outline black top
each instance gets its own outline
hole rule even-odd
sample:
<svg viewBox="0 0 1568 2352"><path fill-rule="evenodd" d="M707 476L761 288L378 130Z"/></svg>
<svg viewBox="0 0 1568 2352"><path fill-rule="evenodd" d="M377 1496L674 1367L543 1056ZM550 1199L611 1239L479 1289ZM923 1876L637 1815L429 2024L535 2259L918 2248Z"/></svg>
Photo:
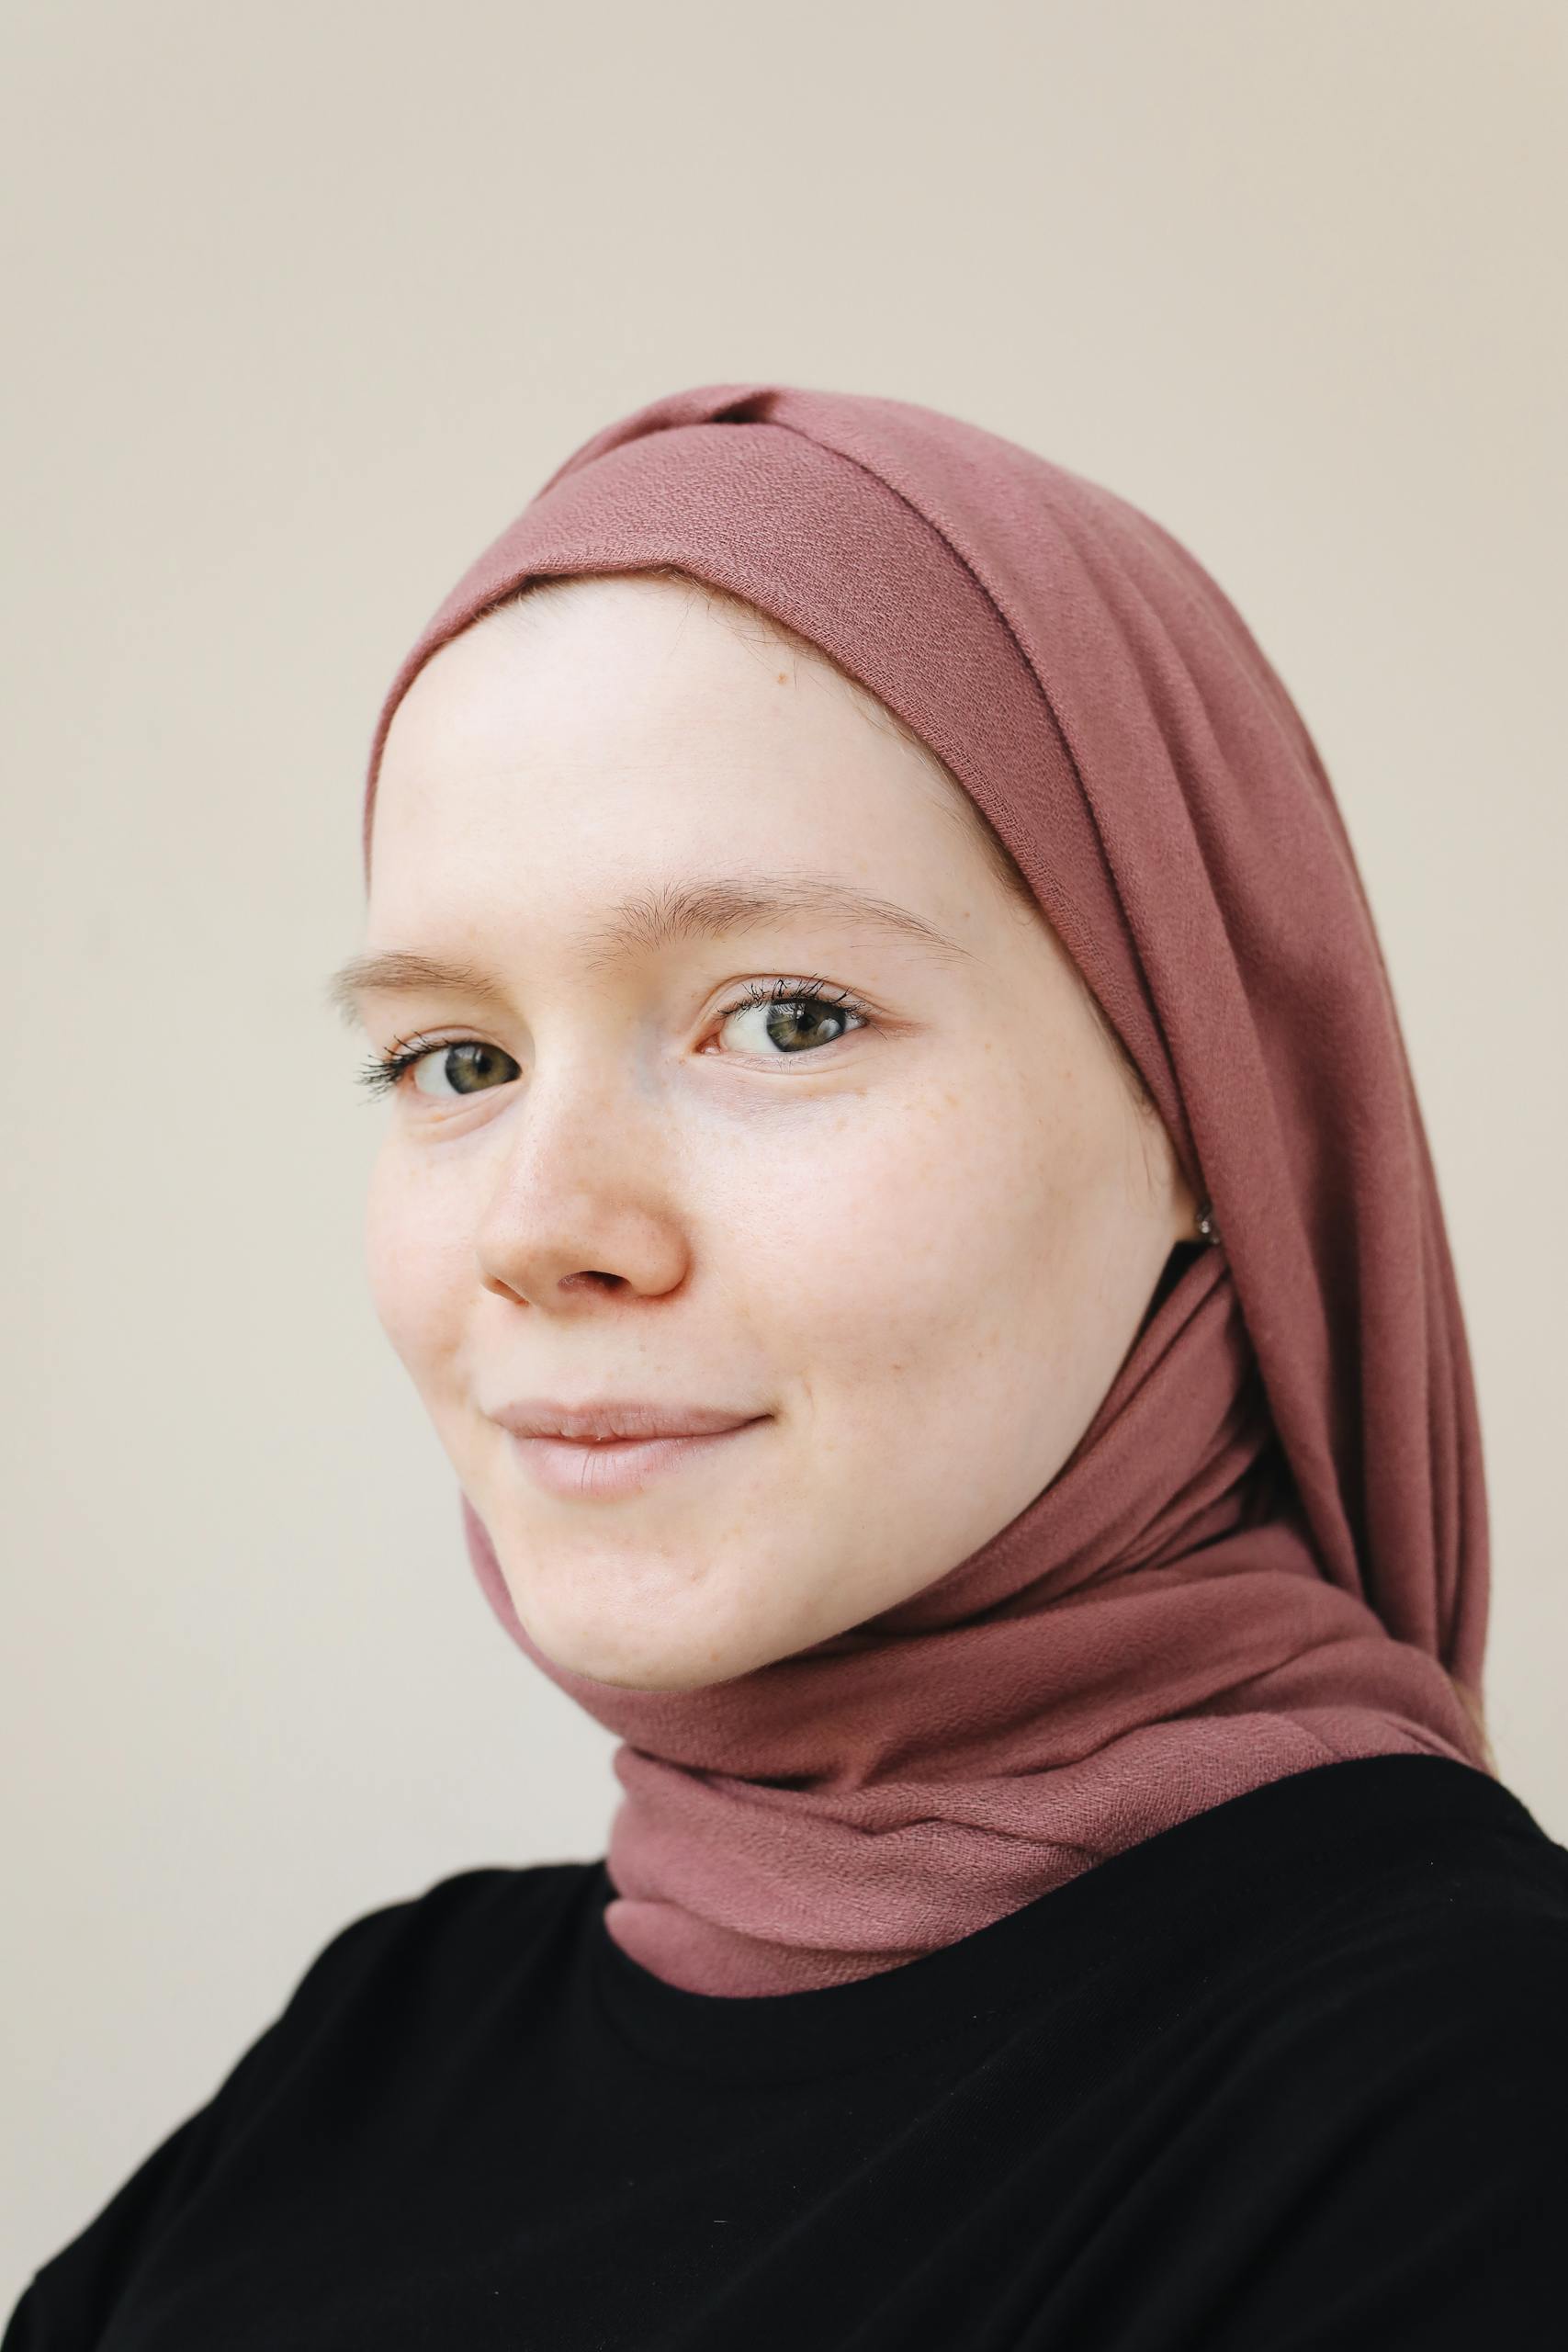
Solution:
<svg viewBox="0 0 1568 2352"><path fill-rule="evenodd" d="M1568 1856L1506 1788L1458 1761L1406 1754L1323 1765L1227 1801L1109 1860L954 1945L874 1978L747 2000L682 1992L626 1957L603 1924L611 1885L603 1861L464 1871L342 1929L208 2104L178 2126L26 2290L0 2346L7 2352L1562 2352L1568 2340L1561 2238L1568 2211Z"/></svg>

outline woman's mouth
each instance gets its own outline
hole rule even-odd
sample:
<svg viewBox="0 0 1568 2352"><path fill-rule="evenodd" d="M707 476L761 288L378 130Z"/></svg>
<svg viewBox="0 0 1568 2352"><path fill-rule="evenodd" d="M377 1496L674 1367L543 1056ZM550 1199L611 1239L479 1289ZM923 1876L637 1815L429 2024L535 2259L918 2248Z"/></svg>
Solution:
<svg viewBox="0 0 1568 2352"><path fill-rule="evenodd" d="M739 1440L773 1418L761 1416L722 1431L645 1438L585 1440L511 1434L510 1442L533 1482L545 1492L572 1499L611 1499L641 1491L655 1480Z"/></svg>

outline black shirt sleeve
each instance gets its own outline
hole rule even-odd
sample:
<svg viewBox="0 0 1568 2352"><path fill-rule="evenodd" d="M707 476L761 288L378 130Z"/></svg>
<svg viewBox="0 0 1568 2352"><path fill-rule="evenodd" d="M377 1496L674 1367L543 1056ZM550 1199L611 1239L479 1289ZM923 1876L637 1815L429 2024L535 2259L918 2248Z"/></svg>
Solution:
<svg viewBox="0 0 1568 2352"><path fill-rule="evenodd" d="M378 1914L359 1917L338 1931L310 1963L281 2011L244 2051L208 2100L170 2132L136 2168L88 2224L35 2272L11 2314L0 2345L0 2352L92 2352L107 2326L125 2283L201 2183L231 2115L243 2111L354 1953Z"/></svg>
<svg viewBox="0 0 1568 2352"><path fill-rule="evenodd" d="M1319 1994L1284 2007L1271 2032L1257 2040L1232 2120L1257 2162L1235 2169L1235 2204L1225 2232L1248 2248L1226 2324L1209 2339L1208 2352L1470 2352L1492 2344L1515 2352L1558 2352L1568 2342L1562 2236L1568 2210L1568 2017L1560 1937L1513 1929L1507 1985L1501 1988L1496 1946L1467 1939L1391 1980L1346 1984L1326 1969Z"/></svg>

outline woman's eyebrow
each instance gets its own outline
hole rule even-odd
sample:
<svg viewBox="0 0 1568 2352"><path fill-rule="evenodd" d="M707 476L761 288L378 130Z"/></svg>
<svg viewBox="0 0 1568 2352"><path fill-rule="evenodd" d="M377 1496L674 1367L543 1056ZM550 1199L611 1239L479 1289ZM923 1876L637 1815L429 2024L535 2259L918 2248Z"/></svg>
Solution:
<svg viewBox="0 0 1568 2352"><path fill-rule="evenodd" d="M669 886L658 891L634 894L619 902L607 922L588 931L579 944L578 966L587 972L601 972L633 955L652 953L680 941L728 935L786 915L821 913L887 931L913 941L942 958L972 960L972 952L911 910L875 896L863 894L829 876L798 876ZM327 1000L346 1020L355 1019L366 997L446 989L502 1010L505 991L491 976L473 966L404 949L389 949L354 956L329 978Z"/></svg>

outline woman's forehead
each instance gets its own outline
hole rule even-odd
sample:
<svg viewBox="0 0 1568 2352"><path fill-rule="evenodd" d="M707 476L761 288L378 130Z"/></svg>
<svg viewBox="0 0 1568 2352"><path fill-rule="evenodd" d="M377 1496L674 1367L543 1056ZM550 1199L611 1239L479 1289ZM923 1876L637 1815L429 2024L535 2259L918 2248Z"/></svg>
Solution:
<svg viewBox="0 0 1568 2352"><path fill-rule="evenodd" d="M773 893L763 911L836 912L854 899L904 909L910 935L924 922L928 944L943 928L942 907L957 893L997 892L995 864L979 839L984 820L938 762L893 726L869 726L845 695L801 697L787 667L760 679L752 654L726 635L733 667L682 673L674 659L657 658L631 672L619 660L623 640L560 639L554 631L538 645L496 634L487 649L452 640L412 685L388 731L374 815L373 889L390 865L504 864L520 875L591 861L625 896L700 888L726 898ZM659 655L676 653L680 639L665 631Z"/></svg>

